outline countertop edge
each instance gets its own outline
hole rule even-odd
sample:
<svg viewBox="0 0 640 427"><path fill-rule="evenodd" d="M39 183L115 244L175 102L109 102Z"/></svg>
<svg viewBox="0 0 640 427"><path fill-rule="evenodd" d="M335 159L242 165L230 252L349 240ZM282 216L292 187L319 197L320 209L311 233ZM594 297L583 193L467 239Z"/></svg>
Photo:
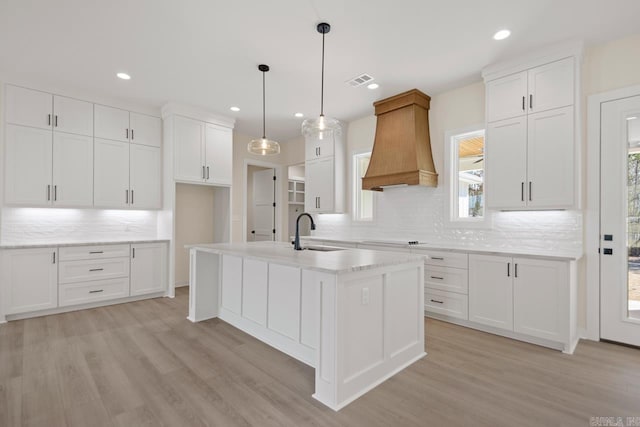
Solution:
<svg viewBox="0 0 640 427"><path fill-rule="evenodd" d="M56 247L92 246L105 245L130 244L139 243L149 243L170 242L170 239L133 239L129 240L105 241L70 242L57 243L56 242L40 243L0 244L0 250L37 248Z"/></svg>

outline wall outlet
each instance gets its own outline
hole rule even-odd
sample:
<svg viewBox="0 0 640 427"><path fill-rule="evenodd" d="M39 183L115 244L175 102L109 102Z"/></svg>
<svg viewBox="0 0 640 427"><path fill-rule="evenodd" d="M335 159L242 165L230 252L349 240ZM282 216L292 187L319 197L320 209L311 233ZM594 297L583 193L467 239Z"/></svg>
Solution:
<svg viewBox="0 0 640 427"><path fill-rule="evenodd" d="M369 288L365 288L367 287L363 288L362 287L361 296L361 304L364 305L368 305L369 303Z"/></svg>

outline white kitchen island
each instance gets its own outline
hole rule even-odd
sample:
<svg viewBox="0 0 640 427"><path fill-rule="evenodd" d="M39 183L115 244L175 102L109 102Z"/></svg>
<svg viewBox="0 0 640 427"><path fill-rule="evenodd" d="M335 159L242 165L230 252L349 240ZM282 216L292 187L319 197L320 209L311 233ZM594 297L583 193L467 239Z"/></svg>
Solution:
<svg viewBox="0 0 640 427"><path fill-rule="evenodd" d="M190 287L189 320L196 322L217 317L293 357L315 368L315 392L312 397L337 411L403 369L426 355L424 337L424 295L423 256L358 249L344 249L333 251L294 251L289 244L277 242L254 242L256 243L188 245L190 252Z"/></svg>

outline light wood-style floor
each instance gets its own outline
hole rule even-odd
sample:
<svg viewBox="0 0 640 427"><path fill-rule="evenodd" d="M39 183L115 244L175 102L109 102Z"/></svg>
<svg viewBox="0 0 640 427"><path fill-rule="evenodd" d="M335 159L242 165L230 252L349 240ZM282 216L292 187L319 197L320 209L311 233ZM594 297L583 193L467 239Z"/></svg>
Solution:
<svg viewBox="0 0 640 427"><path fill-rule="evenodd" d="M589 416L640 416L640 350L605 343L581 342L574 356L432 320L426 320L427 356L336 414L311 398L314 388L313 369L271 348L217 319L192 325L186 318L188 293L183 287L174 300L163 298L14 322L0 326L0 426L203 426L486 426L518 426L589 425Z"/></svg>

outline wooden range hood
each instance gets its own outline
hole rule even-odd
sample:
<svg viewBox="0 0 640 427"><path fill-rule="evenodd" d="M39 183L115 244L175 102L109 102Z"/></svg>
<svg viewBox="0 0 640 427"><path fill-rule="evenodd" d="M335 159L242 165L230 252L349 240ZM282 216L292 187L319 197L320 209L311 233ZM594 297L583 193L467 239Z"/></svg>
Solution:
<svg viewBox="0 0 640 427"><path fill-rule="evenodd" d="M373 104L377 118L376 132L372 154L366 174L362 179L362 188L366 190L383 191L384 187L402 185L420 185L432 187L437 187L437 174L434 165L431 151L428 116L428 112L430 105L430 97L416 89L414 89L389 98L378 101Z"/></svg>

